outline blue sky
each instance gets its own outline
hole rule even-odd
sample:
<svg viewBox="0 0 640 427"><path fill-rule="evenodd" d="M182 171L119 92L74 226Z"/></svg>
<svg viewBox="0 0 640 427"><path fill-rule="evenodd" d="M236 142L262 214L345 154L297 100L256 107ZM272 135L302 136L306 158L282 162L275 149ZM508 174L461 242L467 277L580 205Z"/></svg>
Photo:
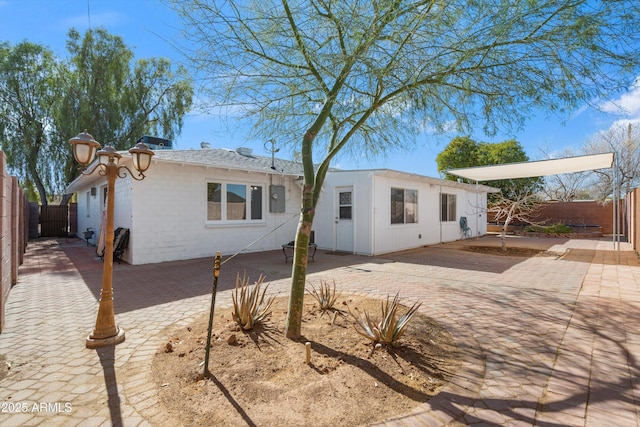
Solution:
<svg viewBox="0 0 640 427"><path fill-rule="evenodd" d="M0 0L0 41L7 41L13 44L26 40L46 45L62 58L67 56L65 45L69 28L73 27L82 33L89 28L104 27L111 33L121 36L137 58L154 57L167 57L176 63L184 61L181 54L173 49L168 41L179 37L180 20L172 10L157 0ZM625 108L624 113L611 104L603 107L609 114L586 108L578 110L569 117L545 117L544 111L531 119L522 131L500 134L492 138L481 135L471 135L478 140L488 142L498 142L512 138L520 141L531 159L541 159L542 149L551 153L558 153L565 148L579 149L587 139L598 131L607 129L617 121L640 121L640 78L634 87L614 98L616 105ZM341 156L333 166L349 169L356 168L387 168L430 176L438 176L435 157L456 134L437 136L426 134L417 138L417 147L410 152L397 152L372 160L361 159ZM218 117L192 114L186 118L183 132L174 142L176 149L199 148L202 141L209 142L212 148L235 148L243 146L252 148L256 154L271 155L265 150L263 141L246 140L242 129L232 129L222 124Z"/></svg>

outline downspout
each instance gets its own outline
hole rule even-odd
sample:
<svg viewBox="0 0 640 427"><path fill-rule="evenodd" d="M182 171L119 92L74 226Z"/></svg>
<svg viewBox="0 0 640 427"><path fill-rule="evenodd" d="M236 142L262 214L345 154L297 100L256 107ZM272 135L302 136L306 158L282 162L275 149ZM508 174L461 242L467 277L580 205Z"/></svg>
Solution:
<svg viewBox="0 0 640 427"><path fill-rule="evenodd" d="M370 233L371 237L370 241L371 247L371 255L374 256L377 254L376 237L376 226L375 228L376 218L377 214L375 206L375 193L376 177L374 173L370 171L370 178L372 182L371 188L370 201L370 212L372 212L370 228Z"/></svg>
<svg viewBox="0 0 640 427"><path fill-rule="evenodd" d="M620 264L620 187L619 166L619 162L618 157L619 156L615 155L615 166L616 164L615 173L615 210L616 214L615 221L616 234L617 244L617 263Z"/></svg>
<svg viewBox="0 0 640 427"><path fill-rule="evenodd" d="M481 210L479 204L478 196L479 188L478 182L476 179L475 184L476 190L475 194L476 198L476 207L478 211L475 216L476 218L476 240L478 240L480 234L479 231L479 219L478 219L481 214Z"/></svg>

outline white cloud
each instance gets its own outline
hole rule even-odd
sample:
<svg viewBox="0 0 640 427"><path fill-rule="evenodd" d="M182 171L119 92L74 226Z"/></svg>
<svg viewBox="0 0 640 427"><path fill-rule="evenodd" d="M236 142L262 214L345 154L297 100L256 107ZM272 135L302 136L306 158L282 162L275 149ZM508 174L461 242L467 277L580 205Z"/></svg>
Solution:
<svg viewBox="0 0 640 427"><path fill-rule="evenodd" d="M630 88L628 92L624 93L617 99L607 102L602 105L602 109L606 112L624 115L624 116L631 117L640 118L640 77L638 77Z"/></svg>

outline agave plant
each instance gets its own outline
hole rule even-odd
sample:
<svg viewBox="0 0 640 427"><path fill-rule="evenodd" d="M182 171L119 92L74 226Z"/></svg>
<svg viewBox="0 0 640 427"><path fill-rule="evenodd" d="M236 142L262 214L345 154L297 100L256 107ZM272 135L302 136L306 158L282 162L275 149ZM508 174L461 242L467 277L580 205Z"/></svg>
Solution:
<svg viewBox="0 0 640 427"><path fill-rule="evenodd" d="M262 322L271 314L270 309L275 297L265 298L268 285L261 291L261 286L266 276L261 275L250 290L249 281L245 274L241 279L238 273L236 280L235 292L232 293L233 311L233 317L243 330L249 330L255 325Z"/></svg>
<svg viewBox="0 0 640 427"><path fill-rule="evenodd" d="M381 303L381 320L373 319L368 312L364 310L364 315L360 314L356 317L352 312L351 314L356 321L355 328L358 333L376 343L388 345L393 345L404 333L406 327L420 306L422 302L416 302L409 308L407 312L398 317L398 311L400 306L399 299L399 293L397 293L391 302L388 295L386 301Z"/></svg>
<svg viewBox="0 0 640 427"><path fill-rule="evenodd" d="M323 312L334 309L335 303L339 295L336 291L336 284L334 279L333 282L333 288L325 281L321 279L319 289L316 289L313 284L309 283L312 289L312 291L307 290L307 293L314 297L318 303L320 308Z"/></svg>

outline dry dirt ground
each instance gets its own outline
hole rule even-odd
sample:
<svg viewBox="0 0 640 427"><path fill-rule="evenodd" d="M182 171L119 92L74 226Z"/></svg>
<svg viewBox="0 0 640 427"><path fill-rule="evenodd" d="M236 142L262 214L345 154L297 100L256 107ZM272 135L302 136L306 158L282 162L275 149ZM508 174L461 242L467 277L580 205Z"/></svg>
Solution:
<svg viewBox="0 0 640 427"><path fill-rule="evenodd" d="M408 412L440 391L460 365L458 350L452 337L437 321L419 312L412 320L397 346L375 349L369 340L356 333L347 306L354 312L366 310L379 319L382 301L347 295L339 297L336 306L342 313L335 316L320 311L313 297L306 295L301 340L293 341L283 337L287 300L281 297L275 301L269 321L252 331L242 332L232 320L230 310L216 310L209 364L210 378L203 378L203 365L209 315L205 314L188 326L166 330L166 342L154 356L153 371L160 400L169 415L183 425L218 425L231 426L261 425L301 426L366 425ZM306 365L306 341L311 343L311 363ZM402 301L410 306L415 301Z"/></svg>

